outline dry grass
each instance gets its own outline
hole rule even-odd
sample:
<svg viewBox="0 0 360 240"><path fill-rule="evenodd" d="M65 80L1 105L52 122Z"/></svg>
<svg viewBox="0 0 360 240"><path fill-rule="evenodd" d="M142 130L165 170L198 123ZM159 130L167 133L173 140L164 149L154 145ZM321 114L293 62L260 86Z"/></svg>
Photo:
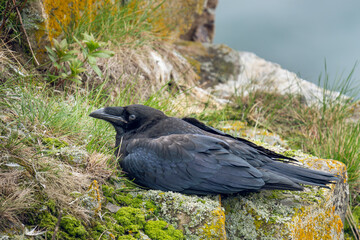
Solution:
<svg viewBox="0 0 360 240"><path fill-rule="evenodd" d="M0 172L0 201L0 229L4 230L8 227L14 225L20 226L22 218L22 213L32 208L36 202L34 195L34 190L30 184L32 182L28 182L27 186L23 186L24 179L23 172L18 170L14 170L12 171L4 172Z"/></svg>
<svg viewBox="0 0 360 240"><path fill-rule="evenodd" d="M143 101L150 97L153 93L158 91L168 84L169 91L179 91L193 86L198 77L188 62L174 51L170 44L154 41L151 46L145 45L135 48L130 48L123 46L108 46L117 53L110 59L98 59L97 62L100 68L105 70L104 74L107 78L106 88L113 99L119 98L120 94L124 94L124 89L128 89L128 96L122 96L122 99L127 100L131 98L131 101ZM95 83L95 87L103 84L103 79L99 79L89 66L87 73L88 83ZM168 93L163 90L163 94Z"/></svg>
<svg viewBox="0 0 360 240"><path fill-rule="evenodd" d="M94 180L103 183L114 173L115 164L109 164L112 156L94 152L90 155L84 150L84 146L76 146L73 142L73 137L63 136L46 123L41 120L35 111L39 108L27 109L19 100L23 97L13 89L2 87L0 94L4 99L0 106L0 208L0 229L12 228L22 230L24 221L28 221L30 215L36 215L39 209L43 208L45 203L51 200L56 203L56 208L67 212L85 221L94 214L94 210L82 202L92 197L88 195L89 187ZM48 138L64 143L64 146L53 146L43 141ZM75 157L79 160L80 164L70 161ZM35 104L35 99L29 99L24 101ZM40 94L35 97L41 98ZM51 107L47 106L49 111Z"/></svg>

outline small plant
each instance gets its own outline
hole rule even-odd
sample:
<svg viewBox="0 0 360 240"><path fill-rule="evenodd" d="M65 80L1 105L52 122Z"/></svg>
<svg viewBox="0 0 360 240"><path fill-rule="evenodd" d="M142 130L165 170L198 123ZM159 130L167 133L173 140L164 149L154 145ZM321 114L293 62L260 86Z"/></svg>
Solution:
<svg viewBox="0 0 360 240"><path fill-rule="evenodd" d="M108 58L114 55L113 51L100 49L106 44L103 42L98 42L92 34L83 33L83 40L81 41L74 37L75 41L81 49L81 52L73 45L68 44L66 38L59 42L55 39L53 40L54 46L53 48L47 47L48 55L53 65L53 73L49 77L51 82L56 82L61 85L68 81L75 82L76 84L80 84L82 79L81 75L87 70L84 66L87 62L90 66L99 77L104 77L101 71L97 65L97 58Z"/></svg>

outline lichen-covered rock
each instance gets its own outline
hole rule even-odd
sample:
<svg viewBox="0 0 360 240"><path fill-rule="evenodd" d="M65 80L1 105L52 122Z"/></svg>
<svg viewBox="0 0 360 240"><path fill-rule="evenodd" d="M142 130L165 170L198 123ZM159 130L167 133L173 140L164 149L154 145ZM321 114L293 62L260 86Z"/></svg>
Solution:
<svg viewBox="0 0 360 240"><path fill-rule="evenodd" d="M329 189L314 187L306 187L303 192L280 191L263 191L259 193L252 193L230 196L226 197L222 202L225 208L226 218L226 226L228 239L344 239L343 227L349 192L347 183L346 166L338 161L318 159L304 154L296 154L302 163L307 167L331 172L339 176L339 182L335 185L331 185Z"/></svg>
<svg viewBox="0 0 360 240"><path fill-rule="evenodd" d="M204 87L211 87L221 83L225 83L229 81L236 81L241 69L239 53L238 51L234 50L227 46L222 44L217 45L213 44L205 44L191 42L187 42L183 41L177 43L177 48L179 52L186 56L188 60L192 65L195 71L199 74L200 78L200 84ZM236 89L232 89L233 91Z"/></svg>
<svg viewBox="0 0 360 240"><path fill-rule="evenodd" d="M287 144L285 140L281 138L278 134L271 132L265 129L254 127L248 126L246 122L236 121L222 121L217 123L217 128L229 133L230 135L243 138L243 137L248 138L250 138L256 141L264 142L272 146L274 146L279 145L283 147L287 147Z"/></svg>
<svg viewBox="0 0 360 240"><path fill-rule="evenodd" d="M185 239L226 239L225 224L225 215L223 209L217 196L211 197L201 197L193 195L186 195L178 193L151 190L141 193L145 199L149 199L155 202L159 210L159 216L179 229L183 231Z"/></svg>

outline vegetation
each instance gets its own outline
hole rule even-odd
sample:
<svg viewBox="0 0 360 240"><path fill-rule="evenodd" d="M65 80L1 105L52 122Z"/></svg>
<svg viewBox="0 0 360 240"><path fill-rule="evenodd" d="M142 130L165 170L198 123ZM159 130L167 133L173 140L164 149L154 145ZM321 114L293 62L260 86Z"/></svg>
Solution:
<svg viewBox="0 0 360 240"><path fill-rule="evenodd" d="M58 85L64 85L67 81L71 81L80 84L82 79L81 74L88 69L84 68L85 63L88 63L89 65L99 77L103 77L103 75L96 63L96 58L108 58L114 55L113 51L98 49L105 45L105 43L96 41L92 34L83 33L83 40L81 43L77 38L73 37L79 46L82 50L82 54L77 50L71 46L67 42L65 38L59 43L55 38L53 41L54 47L52 48L46 46L52 65L50 68L50 72L53 72L53 74L49 74L50 82L57 82ZM71 48L72 50L68 49Z"/></svg>

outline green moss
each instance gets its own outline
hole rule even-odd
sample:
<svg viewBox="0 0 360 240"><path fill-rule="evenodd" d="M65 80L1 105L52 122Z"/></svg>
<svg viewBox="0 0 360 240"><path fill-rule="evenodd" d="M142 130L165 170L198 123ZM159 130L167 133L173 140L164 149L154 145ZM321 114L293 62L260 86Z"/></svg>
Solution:
<svg viewBox="0 0 360 240"><path fill-rule="evenodd" d="M123 207L117 211L115 215L115 219L116 219L118 224L122 226L126 232L133 233L135 233L135 236L138 236L139 230L143 229L146 222L145 220L145 216L141 209L129 207Z"/></svg>
<svg viewBox="0 0 360 240"><path fill-rule="evenodd" d="M114 197L114 198L118 204L119 203L122 206L128 206L132 205L132 203L133 197L129 194L116 194Z"/></svg>
<svg viewBox="0 0 360 240"><path fill-rule="evenodd" d="M103 196L104 195L105 197L109 197L112 198L113 196L114 188L110 186L104 185L102 185Z"/></svg>
<svg viewBox="0 0 360 240"><path fill-rule="evenodd" d="M125 234L125 230L124 227L116 223L118 222L112 216L116 214L112 214L111 216L105 216L104 219L107 230L115 235L121 235Z"/></svg>
<svg viewBox="0 0 360 240"><path fill-rule="evenodd" d="M53 214L57 213L56 212L56 205L55 201L51 199L51 201L50 199L47 203L46 201L46 205L49 211Z"/></svg>
<svg viewBox="0 0 360 240"><path fill-rule="evenodd" d="M75 237L79 239L88 239L85 237L89 235L88 234L85 228L81 223L81 222L71 215L66 215L62 217L60 224L61 229L65 232L72 237Z"/></svg>
<svg viewBox="0 0 360 240"><path fill-rule="evenodd" d="M56 138L45 137L43 138L42 139L42 143L48 147L50 148L54 148L59 149L65 147L67 147L69 144L67 142L60 140Z"/></svg>
<svg viewBox="0 0 360 240"><path fill-rule="evenodd" d="M110 222L112 221L108 222L101 223L97 221L92 225L92 226L90 229L91 235L90 239L108 239L110 240L115 239L115 235L120 234L123 234L123 230L121 233L117 233L116 232L112 223ZM114 235L115 232L116 234ZM104 225L105 224L107 225Z"/></svg>
<svg viewBox="0 0 360 240"><path fill-rule="evenodd" d="M153 201L146 201L145 204L145 208L151 212L154 212L152 213L156 214L158 213L158 209Z"/></svg>
<svg viewBox="0 0 360 240"><path fill-rule="evenodd" d="M57 218L55 216L51 215L51 213L47 211L43 211L39 216L40 221L39 226L39 227L48 229L49 230L54 230L55 226L57 222Z"/></svg>
<svg viewBox="0 0 360 240"><path fill-rule="evenodd" d="M171 225L170 225L164 221L148 221L145 226L145 232L151 239L158 240L167 240L184 239L184 237L182 231L178 230L177 230Z"/></svg>
<svg viewBox="0 0 360 240"><path fill-rule="evenodd" d="M114 204L116 203L115 199L114 198L114 188L110 186L104 185L102 185L102 191L104 196L107 200L108 201Z"/></svg>
<svg viewBox="0 0 360 240"><path fill-rule="evenodd" d="M296 150L288 150L284 152L282 152L282 156L283 155L287 157L295 157L296 155Z"/></svg>

